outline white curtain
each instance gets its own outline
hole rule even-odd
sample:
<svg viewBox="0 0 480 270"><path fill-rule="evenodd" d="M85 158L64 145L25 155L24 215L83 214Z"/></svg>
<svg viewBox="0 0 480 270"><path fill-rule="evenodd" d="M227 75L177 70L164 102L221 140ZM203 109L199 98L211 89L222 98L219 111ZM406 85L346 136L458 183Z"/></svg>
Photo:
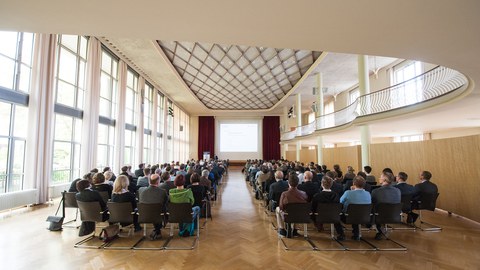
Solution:
<svg viewBox="0 0 480 270"><path fill-rule="evenodd" d="M26 162L29 166L25 173L25 179L32 182L26 184L38 190L37 203L44 203L49 199L48 188L51 176L52 164L53 119L54 115L54 87L55 65L56 35L42 34L35 34L35 42L32 78L32 85L29 97L29 109L28 132L26 154Z"/></svg>
<svg viewBox="0 0 480 270"><path fill-rule="evenodd" d="M156 164L160 161L158 156L157 155L157 146L158 140L157 135L157 131L159 127L157 125L158 117L157 113L158 109L158 94L159 96L157 89L153 89L153 106L151 111L152 115L152 123L151 128L152 132L151 143L151 160L152 164Z"/></svg>
<svg viewBox="0 0 480 270"><path fill-rule="evenodd" d="M101 42L92 36L88 43L86 88L85 93L85 102L83 118L82 138L81 159L81 165L80 167L82 175L90 171L91 169L96 167L97 151L97 137L98 131L99 111L100 91L101 53L102 55Z"/></svg>
<svg viewBox="0 0 480 270"><path fill-rule="evenodd" d="M136 160L138 164L142 163L149 162L149 160L143 160L143 154L144 150L143 148L144 144L143 140L144 130L144 109L143 102L144 104L145 86L145 79L140 76L138 82L138 96L137 101L135 105L138 113L136 114L137 118L136 141L136 148L137 150L135 154L136 156Z"/></svg>
<svg viewBox="0 0 480 270"><path fill-rule="evenodd" d="M127 66L127 65L124 61L120 60L119 62L118 91L117 110L117 117L115 127L115 153L114 166L113 171L120 171L120 168L125 165L124 162L125 133L125 117L126 95Z"/></svg>

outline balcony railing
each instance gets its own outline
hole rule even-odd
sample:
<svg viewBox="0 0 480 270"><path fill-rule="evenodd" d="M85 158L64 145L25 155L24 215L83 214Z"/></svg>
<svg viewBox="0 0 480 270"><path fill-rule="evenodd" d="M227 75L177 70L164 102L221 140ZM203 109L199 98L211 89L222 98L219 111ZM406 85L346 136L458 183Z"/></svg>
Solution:
<svg viewBox="0 0 480 270"><path fill-rule="evenodd" d="M281 140L291 140L298 136L305 136L311 134L317 130L321 130L341 126L352 122L358 117L366 116L389 111L428 101L456 90L467 84L468 80L464 75L455 70L440 66L411 79L396 85L365 95L360 96L352 104L341 110L318 117L310 124L299 127L295 130L281 134Z"/></svg>

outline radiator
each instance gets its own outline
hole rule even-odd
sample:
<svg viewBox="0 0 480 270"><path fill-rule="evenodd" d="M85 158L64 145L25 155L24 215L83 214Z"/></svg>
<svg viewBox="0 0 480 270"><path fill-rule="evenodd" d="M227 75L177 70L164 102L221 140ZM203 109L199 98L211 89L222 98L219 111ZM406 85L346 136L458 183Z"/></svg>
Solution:
<svg viewBox="0 0 480 270"><path fill-rule="evenodd" d="M25 190L21 191L2 194L0 194L0 211L4 210L23 206L33 204L35 204L37 200L37 189L32 189L28 190Z"/></svg>
<svg viewBox="0 0 480 270"><path fill-rule="evenodd" d="M61 197L61 192L66 191L64 190L68 191L70 187L70 183L66 183L68 184L63 184L51 186L49 188L48 198L52 199L55 198Z"/></svg>

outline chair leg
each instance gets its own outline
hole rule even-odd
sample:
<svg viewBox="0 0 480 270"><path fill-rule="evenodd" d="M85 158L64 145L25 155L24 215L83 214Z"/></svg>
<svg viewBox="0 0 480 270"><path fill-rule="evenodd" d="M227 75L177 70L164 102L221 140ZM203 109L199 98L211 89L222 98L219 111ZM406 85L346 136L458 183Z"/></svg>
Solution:
<svg viewBox="0 0 480 270"><path fill-rule="evenodd" d="M89 236L74 244L74 247L77 248L81 248L98 249L102 248L108 243L103 243L99 246L95 245L96 246L90 245L83 245L86 243L96 238L95 231L93 234Z"/></svg>
<svg viewBox="0 0 480 270"><path fill-rule="evenodd" d="M360 241L364 242L365 243L371 247L372 248L352 248L346 247L346 250L351 251L375 251L379 249L374 245L368 241L363 238L362 236L362 232L361 225L359 225L359 233Z"/></svg>
<svg viewBox="0 0 480 270"><path fill-rule="evenodd" d="M304 233L303 237L306 242L308 242L311 247L309 248L304 247L302 248L290 248L287 244L285 240L279 235L278 237L280 241L281 241L283 245L285 250L298 251L309 251L316 250L317 248L313 242L308 238L307 224L305 222L304 227ZM295 224L291 224L292 232ZM286 226L288 232L290 230L289 226Z"/></svg>
<svg viewBox="0 0 480 270"><path fill-rule="evenodd" d="M390 238L389 239L388 232L388 224L385 224L385 232L381 231L380 231L387 241L393 242L395 244L400 247L394 248L377 248L378 251L407 251L407 247L406 247L398 242Z"/></svg>
<svg viewBox="0 0 480 270"><path fill-rule="evenodd" d="M417 228L422 230L423 231L438 231L442 230L442 228L436 225L423 221L422 216L422 210L419 210L419 216L420 226L417 226ZM422 224L429 226L428 228L422 228Z"/></svg>

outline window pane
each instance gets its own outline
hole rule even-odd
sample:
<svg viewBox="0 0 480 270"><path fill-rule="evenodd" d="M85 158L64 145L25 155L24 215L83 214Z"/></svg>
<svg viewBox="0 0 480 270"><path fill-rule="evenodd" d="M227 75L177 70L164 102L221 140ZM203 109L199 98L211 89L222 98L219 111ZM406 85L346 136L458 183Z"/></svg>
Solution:
<svg viewBox="0 0 480 270"><path fill-rule="evenodd" d="M109 142L107 141L108 135L108 127L107 125L99 124L98 127L98 144L106 144Z"/></svg>
<svg viewBox="0 0 480 270"><path fill-rule="evenodd" d="M124 151L124 160L125 164L127 164L134 165L131 162L131 149L128 147L126 147Z"/></svg>
<svg viewBox="0 0 480 270"><path fill-rule="evenodd" d="M63 182L68 182L70 177L69 175L71 159L71 144L66 142L54 142L53 161L53 171L61 171L58 173L54 173L52 178L52 182L56 183Z"/></svg>
<svg viewBox="0 0 480 270"><path fill-rule="evenodd" d="M57 103L58 103L71 107L75 107L75 89L73 85L71 85L59 80L58 82L57 99Z"/></svg>
<svg viewBox="0 0 480 270"><path fill-rule="evenodd" d="M9 185L8 192L13 192L22 190L23 182L23 175L16 174L12 174L14 175L11 175L10 183Z"/></svg>
<svg viewBox="0 0 480 270"><path fill-rule="evenodd" d="M8 150L8 139L6 138L0 138L0 175L6 175L7 171Z"/></svg>
<svg viewBox="0 0 480 270"><path fill-rule="evenodd" d="M13 173L16 174L22 174L22 176L24 172L24 168L25 148L25 141L23 140L15 140L14 142L14 146L13 167Z"/></svg>
<svg viewBox="0 0 480 270"><path fill-rule="evenodd" d="M88 42L86 38L82 36L80 39L81 43L80 44L80 49L79 53L82 58L86 59L87 57L87 46Z"/></svg>
<svg viewBox="0 0 480 270"><path fill-rule="evenodd" d="M110 111L110 102L107 100L103 98L100 98L100 102L99 107L100 105L99 112L100 116L105 116L103 117L111 118Z"/></svg>
<svg viewBox="0 0 480 270"><path fill-rule="evenodd" d="M72 84L75 84L76 81L77 59L75 55L63 48L61 48L60 51L60 55L58 77L63 80Z"/></svg>
<svg viewBox="0 0 480 270"><path fill-rule="evenodd" d="M86 62L82 61L80 61L79 66L79 70L78 87L81 89L85 89L85 78Z"/></svg>
<svg viewBox="0 0 480 270"><path fill-rule="evenodd" d="M82 132L82 127L83 123L82 119L76 118L74 119L75 125L75 130L73 136L74 136L73 141L76 142L80 143L81 142Z"/></svg>
<svg viewBox="0 0 480 270"><path fill-rule="evenodd" d="M111 83L111 77L106 74L102 72L101 75L101 81L100 96L102 97L110 100L111 98L111 87L110 89Z"/></svg>
<svg viewBox="0 0 480 270"><path fill-rule="evenodd" d="M77 52L78 36L74 35L62 35L61 38L61 44L68 48L74 52Z"/></svg>
<svg viewBox="0 0 480 270"><path fill-rule="evenodd" d="M55 129L55 140L71 141L72 131L72 118L58 114L56 114Z"/></svg>
<svg viewBox="0 0 480 270"><path fill-rule="evenodd" d="M108 53L107 53L103 51L102 54L102 64L101 69L106 72L109 73L111 72L111 58Z"/></svg>
<svg viewBox="0 0 480 270"><path fill-rule="evenodd" d="M14 80L14 76L15 62L12 60L0 55L0 86L10 89L13 89Z"/></svg>
<svg viewBox="0 0 480 270"><path fill-rule="evenodd" d="M30 67L23 64L21 66L19 85L17 89L23 92L28 93L30 88L31 71Z"/></svg>
<svg viewBox="0 0 480 270"><path fill-rule="evenodd" d="M8 103L0 102L0 135L9 136L10 126L11 111L11 107L12 105Z"/></svg>
<svg viewBox="0 0 480 270"><path fill-rule="evenodd" d="M79 144L75 144L74 147L74 156L73 170L72 180L80 177L81 176L80 171L80 163L81 149L81 145Z"/></svg>
<svg viewBox="0 0 480 270"><path fill-rule="evenodd" d="M105 145L98 145L97 152L97 163L99 167L103 167L106 165L107 161L108 147Z"/></svg>
<svg viewBox="0 0 480 270"><path fill-rule="evenodd" d="M16 137L25 138L27 137L28 109L28 108L23 106L17 105L15 107L15 111L14 132L14 136Z"/></svg>
<svg viewBox="0 0 480 270"><path fill-rule="evenodd" d="M6 55L7 56L11 58L16 58L16 54L18 38L18 33L16 32L8 32L0 31L0 41L1 39L0 46L0 54Z"/></svg>
<svg viewBox="0 0 480 270"><path fill-rule="evenodd" d="M3 193L4 193L6 192L5 188L6 190L6 175L4 174L0 174L0 194Z"/></svg>
<svg viewBox="0 0 480 270"><path fill-rule="evenodd" d="M23 33L23 37L22 54L22 62L30 67L32 66L32 58L33 46L34 34L32 33Z"/></svg>

